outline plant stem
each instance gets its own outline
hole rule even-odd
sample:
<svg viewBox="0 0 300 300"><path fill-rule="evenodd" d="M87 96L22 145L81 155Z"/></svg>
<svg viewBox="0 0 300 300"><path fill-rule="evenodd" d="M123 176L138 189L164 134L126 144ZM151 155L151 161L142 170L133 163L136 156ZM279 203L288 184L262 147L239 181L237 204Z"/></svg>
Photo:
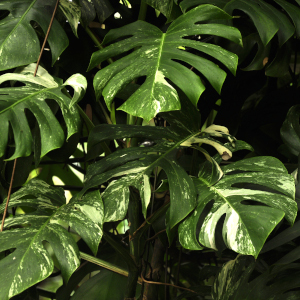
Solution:
<svg viewBox="0 0 300 300"><path fill-rule="evenodd" d="M139 216L140 212L140 201L137 195L133 190L134 189L130 189L130 197L128 211L128 221L130 225L129 232L129 239L130 253L134 260L137 267L137 268L132 270L128 275L132 277L132 281L128 282L129 283L127 287L128 291L128 297L134 297L136 292L136 281L139 275L139 262L140 258L139 247L139 240L137 239L132 239L130 238L137 229L139 228L140 222Z"/></svg>
<svg viewBox="0 0 300 300"><path fill-rule="evenodd" d="M101 109L104 114L108 124L116 124L115 113L115 104L113 103L111 107L111 112L110 119L105 109L102 104L98 101L100 105ZM88 26L84 27L84 28L87 33L91 38L95 44L99 49L100 50L104 49L104 48L101 44L96 36L91 29ZM114 61L110 58L108 58L107 61L110 64L114 63L112 62Z"/></svg>
<svg viewBox="0 0 300 300"><path fill-rule="evenodd" d="M127 289L126 293L125 298L134 298L135 296L136 289L136 285L138 278L138 268L134 260L128 251L124 248L122 244L117 241L109 234L105 232L104 231L103 237L123 258L127 264L129 272L128 279Z"/></svg>
<svg viewBox="0 0 300 300"><path fill-rule="evenodd" d="M104 49L104 48L101 44L98 39L93 32L87 25L86 27L84 27L85 30L90 37L93 41L95 44L99 49L100 50ZM107 61L110 65L111 64L113 63L113 60L110 58L108 58Z"/></svg>
<svg viewBox="0 0 300 300"><path fill-rule="evenodd" d="M15 172L16 165L17 159L17 157L14 161L14 163L11 177L9 189L6 203L5 208L3 214L2 222L1 224L1 228L0 232L2 232L4 227L5 219L7 211L10 198L12 186Z"/></svg>
<svg viewBox="0 0 300 300"><path fill-rule="evenodd" d="M95 126L92 122L88 117L84 111L82 110L78 104L76 104L78 109L81 116L84 120L88 128L88 130L92 130ZM100 144L105 153L105 155L107 155L111 154L111 150L110 149L106 143L107 142L101 142Z"/></svg>
<svg viewBox="0 0 300 300"><path fill-rule="evenodd" d="M145 0L141 0L141 4L138 17L138 20L142 20L144 21L146 19L147 7L148 6L145 2Z"/></svg>
<svg viewBox="0 0 300 300"><path fill-rule="evenodd" d="M82 252L80 252L80 257L85 260L100 266L111 271L124 276L127 277L128 277L128 271L125 270L113 264L98 258L87 254ZM138 283L141 284L142 282L141 278L138 278Z"/></svg>

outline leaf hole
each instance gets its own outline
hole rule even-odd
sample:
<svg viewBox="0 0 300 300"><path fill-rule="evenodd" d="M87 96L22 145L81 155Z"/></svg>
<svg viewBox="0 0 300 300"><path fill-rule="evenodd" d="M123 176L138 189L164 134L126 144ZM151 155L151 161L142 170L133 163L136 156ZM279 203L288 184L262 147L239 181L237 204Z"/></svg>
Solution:
<svg viewBox="0 0 300 300"><path fill-rule="evenodd" d="M2 20L7 17L10 13L10 11L6 10L0 10L0 20Z"/></svg>
<svg viewBox="0 0 300 300"><path fill-rule="evenodd" d="M242 189L247 189L257 191L267 192L275 194L285 195L285 194L270 187L265 186L257 184L249 183L236 183L231 186L232 187Z"/></svg>

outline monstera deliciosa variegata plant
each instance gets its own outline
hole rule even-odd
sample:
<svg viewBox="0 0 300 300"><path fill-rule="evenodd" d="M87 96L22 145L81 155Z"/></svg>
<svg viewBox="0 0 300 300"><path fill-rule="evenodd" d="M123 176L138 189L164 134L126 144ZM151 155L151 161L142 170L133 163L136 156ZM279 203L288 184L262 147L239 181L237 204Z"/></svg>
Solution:
<svg viewBox="0 0 300 300"><path fill-rule="evenodd" d="M246 70L257 70L263 67L261 58L270 51L270 41L277 32L280 47L284 47L294 33L299 34L298 6L279 0L275 1L285 12L263 1L216 1L211 6L209 1L142 1L138 4L122 1L95 0L87 1L3 0L0 4L0 114L1 198L0 214L4 215L0 236L0 299L25 298L42 289L40 283L51 275L63 278L55 299L132 299L136 297L151 299L163 299L151 281L162 284L156 265L159 261L168 269L168 256L160 249L170 247L188 253L192 250L219 251L226 248L241 255L223 269L213 285L212 299L230 299L230 291L218 288L241 272L245 262L242 255L251 255L257 258L268 237L277 225L285 220L293 226L297 211L294 179L278 159L268 156L251 156L240 160L232 153L253 151L250 145L231 136L226 127L213 124L212 117L202 124L197 103L208 86L220 94L228 71L235 75L239 59L245 59L254 45L258 44L258 52ZM101 49L95 52L93 44L82 51L71 64L89 60L88 71L74 74L68 66L68 36L72 46L73 33L88 46L93 42ZM231 17L236 9L249 16L258 31L243 37ZM167 26L157 26L145 20L147 5L168 18ZM203 295L203 289L198 287L182 293L183 284L178 278L173 280L173 296L183 300L184 293ZM139 21L128 22L126 15L136 4L139 8ZM278 53L266 71L268 76L275 76ZM238 296L247 284L249 273L241 283L232 288ZM109 29L101 45L98 39L106 22ZM84 183L74 174L74 169L84 174ZM114 25L119 10L125 18ZM83 284L78 285L87 274L95 275ZM61 188L53 178L54 174L62 180ZM46 48L39 45L46 34ZM63 188L71 190L73 197L66 195ZM41 49L42 60L36 63ZM120 288L111 289L109 282ZM94 107L87 103L93 99ZM253 271L251 263L247 270ZM51 14L55 17L52 25Z"/></svg>

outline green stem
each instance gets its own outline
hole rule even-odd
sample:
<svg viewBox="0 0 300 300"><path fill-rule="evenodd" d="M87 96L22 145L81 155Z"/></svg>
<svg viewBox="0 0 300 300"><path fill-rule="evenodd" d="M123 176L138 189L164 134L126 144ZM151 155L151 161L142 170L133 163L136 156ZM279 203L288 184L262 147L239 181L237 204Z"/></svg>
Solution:
<svg viewBox="0 0 300 300"><path fill-rule="evenodd" d="M136 117L133 116L129 114L127 114L127 124L130 125L135 125ZM131 147L132 146L131 143L131 138L126 138L126 144L127 148Z"/></svg>
<svg viewBox="0 0 300 300"><path fill-rule="evenodd" d="M115 108L115 103L113 102L111 105L111 111L110 116L112 124L116 124Z"/></svg>
<svg viewBox="0 0 300 300"><path fill-rule="evenodd" d="M124 298L134 298L135 296L136 288L136 284L138 279L139 278L135 275L138 274L138 268L134 260L130 254L124 247L121 243L114 239L113 236L105 232L104 231L103 237L121 256L125 261L127 264L129 272L128 273L128 282L127 286L126 297Z"/></svg>
<svg viewBox="0 0 300 300"><path fill-rule="evenodd" d="M144 21L146 19L147 7L148 6L145 1L146 0L141 0L141 4L138 17L138 20L142 20Z"/></svg>
<svg viewBox="0 0 300 300"><path fill-rule="evenodd" d="M131 269L133 270L129 271L129 276L131 276L132 280L127 283L132 284L127 286L128 292L131 296L131 297L135 297L136 287L136 283L139 276L139 262L140 258L139 247L139 240L137 239L133 239L132 241L131 237L135 231L139 228L140 224L140 217L139 219L140 211L140 201L138 196L131 188L130 190L130 197L128 211L128 220L130 225L129 232L129 239L130 253L134 260L137 267L136 269Z"/></svg>
<svg viewBox="0 0 300 300"><path fill-rule="evenodd" d="M85 113L77 103L77 109L78 109L81 116L85 122L89 131L93 129L95 126ZM106 143L107 142L101 142L100 144L105 153L105 155L107 155L111 154L111 150L110 149Z"/></svg>
<svg viewBox="0 0 300 300"><path fill-rule="evenodd" d="M107 113L106 109L105 108L100 101L100 100L98 101L101 109L103 113L108 124L113 124L112 121Z"/></svg>
<svg viewBox="0 0 300 300"><path fill-rule="evenodd" d="M92 31L87 25L86 27L84 27L85 30L90 37L98 48L101 50L104 49L104 48L99 41ZM110 65L111 64L113 63L113 60L110 58L108 58L107 61Z"/></svg>

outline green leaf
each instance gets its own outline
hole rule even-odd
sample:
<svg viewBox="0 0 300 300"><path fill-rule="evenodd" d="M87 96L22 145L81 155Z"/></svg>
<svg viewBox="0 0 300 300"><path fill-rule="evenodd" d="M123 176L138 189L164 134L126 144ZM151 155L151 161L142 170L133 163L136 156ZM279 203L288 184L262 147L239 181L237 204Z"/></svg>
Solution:
<svg viewBox="0 0 300 300"><path fill-rule="evenodd" d="M2 0L0 4L0 10L7 10L11 13L1 21L0 19L0 71L9 69L29 64L37 61L40 51L40 43L36 33L30 22L32 21L36 22L42 29L45 35L46 34L54 8L55 0L14 0L13 2L9 0ZM52 54L52 66L68 45L68 38L64 31L58 22L54 19L53 24L48 39Z"/></svg>
<svg viewBox="0 0 300 300"><path fill-rule="evenodd" d="M112 181L105 191L102 195L105 209L105 219L111 221L120 220L126 215L129 199L129 186L133 186L140 190L142 204L142 212L146 218L147 208L150 201L151 191L149 181L149 177L153 169L157 166L161 166L167 173L171 196L170 220L170 226L173 227L185 217L195 206L196 195L194 187L191 179L174 158L167 154L180 147L180 143L174 143L168 142L148 148L133 148L123 149L112 154L91 166L88 170L84 188L81 195L90 188L101 184L112 178L123 176L122 178ZM147 151L153 153L147 155Z"/></svg>
<svg viewBox="0 0 300 300"><path fill-rule="evenodd" d="M162 13L162 14L166 16L167 20L167 22L171 22L172 21L181 15L181 11L179 7L174 2L174 0L145 0L145 4L146 3Z"/></svg>
<svg viewBox="0 0 300 300"><path fill-rule="evenodd" d="M9 207L28 206L36 210L27 215L19 215L13 218L6 219L5 225L5 229L11 228L0 233L0 251L10 250L11 253L0 261L0 267L7 271L0 274L0 298L6 300L46 278L52 273L54 267L53 260L45 248L45 241L50 244L58 261L63 277L67 281L80 264L80 254L76 243L68 231L61 224L66 224L78 233L88 245L95 255L102 236L103 212L103 205L98 191L87 194L81 201L75 199L66 204L63 189L52 187L42 181L37 179L33 179L25 186L12 195L9 203ZM5 201L0 208L0 212L4 211Z"/></svg>
<svg viewBox="0 0 300 300"><path fill-rule="evenodd" d="M287 116L280 130L281 137L284 143L297 155L299 154L300 150L300 127L299 123L300 111L300 105L295 105L288 110Z"/></svg>
<svg viewBox="0 0 300 300"><path fill-rule="evenodd" d="M225 72L214 63L207 59L184 50L179 50L180 46L190 47L213 57L222 63L234 74L237 66L237 56L219 46L182 38L197 34L211 34L223 37L241 44L241 36L238 30L232 27L216 24L202 24L212 20L226 20L231 18L228 14L214 6L208 5L203 5L192 10L176 19L169 27L166 33L151 24L141 21L130 24L118 29L112 30L106 35L103 44L108 44L119 38L128 37L94 53L89 66L89 70L108 58L133 50L134 51L99 71L94 78L94 87L98 98L103 95L109 110L116 94L133 80L142 76L147 76L146 80L134 94L123 104L118 108L132 115L141 117L148 121L154 117L157 113L175 110L179 110L181 106L177 91L166 79L168 79L182 90L193 104L195 106L205 87L200 79L193 71L174 60L178 60L189 64L199 71L212 85L219 94L226 76ZM129 38L128 32L132 33Z"/></svg>
<svg viewBox="0 0 300 300"><path fill-rule="evenodd" d="M31 154L33 141L29 124L24 111L26 109L30 110L38 122L41 136L41 158L50 151L63 145L65 137L61 127L47 103L45 99L52 99L56 101L60 108L66 124L68 133L67 139L80 130L80 117L76 107L72 105L80 100L85 91L86 85L86 80L82 75L78 74L73 75L63 84L59 84L40 66L36 78L32 75L34 70L35 64L31 64L23 69L20 74L12 73L8 73L0 76L0 83L11 80L21 82L26 86L2 88L0 90L0 126L2 129L2 133L0 137L0 156L4 155L8 143L9 125L11 125L15 142L15 154L8 159L10 160ZM61 90L68 85L74 87L74 95L72 100Z"/></svg>
<svg viewBox="0 0 300 300"><path fill-rule="evenodd" d="M266 1L259 0L259 2L258 2L262 9L263 9L270 19L274 20L279 27L279 29L277 33L278 37L279 45L280 47L290 39L293 35L295 31L295 29L293 25L290 21L287 16L273 6L265 2Z"/></svg>
<svg viewBox="0 0 300 300"><path fill-rule="evenodd" d="M286 1L280 0L273 0L277 3L284 9L292 20L294 24L296 30L296 34L299 39L300 36L300 19L299 21L300 8ZM300 5L299 1L298 4L299 5Z"/></svg>
<svg viewBox="0 0 300 300"><path fill-rule="evenodd" d="M255 262L253 258L239 255L236 259L228 262L223 266L214 283L212 290L212 295L214 300L250 300L255 299L274 300L293 300L299 298L299 291L292 291L299 288L299 282L298 278L299 274L299 264L292 267L290 266L283 266L280 268L271 268L258 276L254 278L252 273L255 267Z"/></svg>
<svg viewBox="0 0 300 300"><path fill-rule="evenodd" d="M80 5L81 9L81 18L84 26L88 26L88 24L94 20L97 14L100 23L102 24L114 11L114 9L109 0L73 0L75 1Z"/></svg>
<svg viewBox="0 0 300 300"><path fill-rule="evenodd" d="M229 14L233 16L233 11L237 9L242 11L248 15L252 20L259 33L261 39L264 45L267 45L279 29L278 23L281 23L281 21L278 22L277 16L274 16L274 11L272 15L264 9L257 3L255 1L239 0L231 0L224 5L224 1L213 1L212 5L213 4L220 7ZM193 6L203 4L212 2L207 0L203 1L203 0L194 1L184 0L180 5L184 11ZM264 8L267 7L270 9L264 2Z"/></svg>
<svg viewBox="0 0 300 300"><path fill-rule="evenodd" d="M264 246L261 252L262 253L267 252L278 247L291 241L295 239L300 236L300 221L297 221L293 226L286 229L277 235L272 239L267 242Z"/></svg>
<svg viewBox="0 0 300 300"><path fill-rule="evenodd" d="M224 8L224 6L229 2L226 0L214 0L210 1L206 0L183 0L180 4L180 6L182 10L184 13L188 11L190 9L196 6L203 4L209 4L214 5L222 9Z"/></svg>
<svg viewBox="0 0 300 300"><path fill-rule="evenodd" d="M179 227L180 233L185 227L189 227L189 231L185 233L184 239L182 239L184 247L193 249L197 246L196 241L196 228L199 217L208 203L213 202L211 209L204 219L199 235L199 242L206 247L216 249L215 236L216 224L225 213L226 217L223 226L223 238L227 247L239 253L257 257L264 243L271 232L284 216L292 226L295 219L297 211L297 205L294 199L295 191L294 180L287 172L282 163L273 157L254 157L230 164L221 168L225 175L218 181L218 176L212 176L205 163L199 173L199 178L194 180L198 193L198 205L194 213L185 220ZM255 201L264 205L255 205L246 203L250 200Z"/></svg>
<svg viewBox="0 0 300 300"><path fill-rule="evenodd" d="M78 25L81 15L81 9L79 5L74 2L72 2L68 0L60 0L59 5L60 8L66 17L70 25L75 36L78 37L77 32Z"/></svg>

